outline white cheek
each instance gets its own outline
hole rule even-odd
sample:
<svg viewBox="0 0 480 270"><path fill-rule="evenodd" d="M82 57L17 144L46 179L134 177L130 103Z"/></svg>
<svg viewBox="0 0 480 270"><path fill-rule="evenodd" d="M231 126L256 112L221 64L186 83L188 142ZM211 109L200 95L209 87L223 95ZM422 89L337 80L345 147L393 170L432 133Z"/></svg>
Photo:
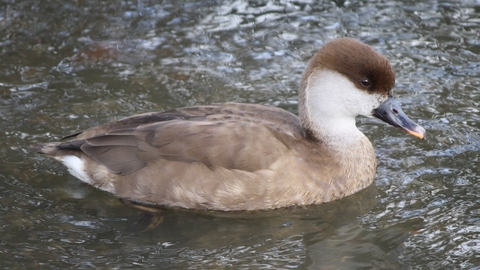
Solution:
<svg viewBox="0 0 480 270"><path fill-rule="evenodd" d="M372 117L373 110L377 108L387 99L386 95L368 93L367 91L357 88L352 82L345 78L343 78L344 81L341 90L338 92L342 93L341 98L343 105L344 110L349 112L350 116L355 117L359 115L368 117Z"/></svg>
<svg viewBox="0 0 480 270"><path fill-rule="evenodd" d="M337 72L329 70L322 70L311 75L308 82L306 94L307 111L310 112L310 117L314 119L332 119L341 117L354 118L359 115L370 117L372 116L372 111L377 108L387 99L387 95L373 94L357 88L349 79Z"/></svg>
<svg viewBox="0 0 480 270"><path fill-rule="evenodd" d="M373 110L378 108L386 99L387 101L387 96L385 96L377 94L370 94L366 92L362 91L358 91L358 96L353 99L357 98L357 102L360 102L358 103L363 105L359 107L358 115L360 115L368 117L372 117L372 112ZM354 99L353 102L355 102Z"/></svg>

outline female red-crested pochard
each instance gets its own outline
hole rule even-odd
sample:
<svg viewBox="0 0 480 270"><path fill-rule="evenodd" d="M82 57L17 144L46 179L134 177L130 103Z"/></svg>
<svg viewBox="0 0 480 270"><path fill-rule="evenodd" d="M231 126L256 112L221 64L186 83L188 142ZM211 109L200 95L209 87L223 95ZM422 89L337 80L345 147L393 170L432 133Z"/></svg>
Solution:
<svg viewBox="0 0 480 270"><path fill-rule="evenodd" d="M282 109L263 105L230 103L182 108L161 112L142 114L94 127L66 137L69 141L47 143L34 146L35 150L61 161L75 177L95 187L137 204L229 211L234 210L255 210L324 203L350 195L370 185L374 179L376 168L376 158L372 144L356 126L355 116L376 117L417 137L424 138L425 130L410 120L391 96L395 80L394 71L386 58L364 43L350 38L340 38L327 43L316 53L303 74L299 90L299 117Z"/></svg>

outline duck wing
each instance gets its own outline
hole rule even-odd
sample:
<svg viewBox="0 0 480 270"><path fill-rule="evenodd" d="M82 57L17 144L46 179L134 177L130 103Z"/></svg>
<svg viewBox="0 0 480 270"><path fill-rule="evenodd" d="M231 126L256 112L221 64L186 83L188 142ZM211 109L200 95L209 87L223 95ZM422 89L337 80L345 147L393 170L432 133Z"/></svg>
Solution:
<svg viewBox="0 0 480 270"><path fill-rule="evenodd" d="M185 108L158 113L138 115L115 122L95 127L78 134L70 141L62 143L57 147L67 149L77 149L105 166L112 172L123 175L127 175L137 171L160 159L178 162L190 163L194 162L201 163L213 170L218 167L236 170L254 171L267 168L272 163L287 152L304 133L296 116L286 111L273 107L261 105L233 104L223 104Z"/></svg>

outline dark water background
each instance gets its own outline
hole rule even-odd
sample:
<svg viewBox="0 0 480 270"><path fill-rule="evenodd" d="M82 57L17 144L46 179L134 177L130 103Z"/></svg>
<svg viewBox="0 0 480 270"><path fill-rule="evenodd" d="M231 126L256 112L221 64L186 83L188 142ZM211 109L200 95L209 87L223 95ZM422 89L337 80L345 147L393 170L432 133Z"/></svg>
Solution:
<svg viewBox="0 0 480 270"><path fill-rule="evenodd" d="M480 1L246 1L242 0L210 1L96 1L90 0L4 1L0 2L0 190L0 266L4 269L40 268L45 269L85 268L218 269L480 269L480 170L478 163L480 124ZM248 102L275 105L297 113L297 89L301 74L310 56L327 41L342 36L354 37L372 46L390 59L397 74L395 94L410 117L428 130L428 141L418 140L374 119L359 119L358 124L376 147L379 165L375 186L341 201L318 206L228 215L190 211L166 210L162 224L144 233L136 227L143 217L137 210L126 207L111 195L87 186L68 174L60 164L28 150L30 144L55 140L74 131L137 113L219 102Z"/></svg>

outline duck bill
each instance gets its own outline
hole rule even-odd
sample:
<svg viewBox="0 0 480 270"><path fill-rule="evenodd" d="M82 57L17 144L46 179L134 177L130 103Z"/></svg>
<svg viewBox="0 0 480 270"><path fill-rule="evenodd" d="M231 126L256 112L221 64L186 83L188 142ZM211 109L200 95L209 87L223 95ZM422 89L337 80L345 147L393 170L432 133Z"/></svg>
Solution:
<svg viewBox="0 0 480 270"><path fill-rule="evenodd" d="M381 104L379 108L375 109L372 115L384 121L393 126L401 129L412 135L421 139L425 139L425 129L418 125L408 118L401 108L399 103L395 100L393 98L389 97L385 102Z"/></svg>

